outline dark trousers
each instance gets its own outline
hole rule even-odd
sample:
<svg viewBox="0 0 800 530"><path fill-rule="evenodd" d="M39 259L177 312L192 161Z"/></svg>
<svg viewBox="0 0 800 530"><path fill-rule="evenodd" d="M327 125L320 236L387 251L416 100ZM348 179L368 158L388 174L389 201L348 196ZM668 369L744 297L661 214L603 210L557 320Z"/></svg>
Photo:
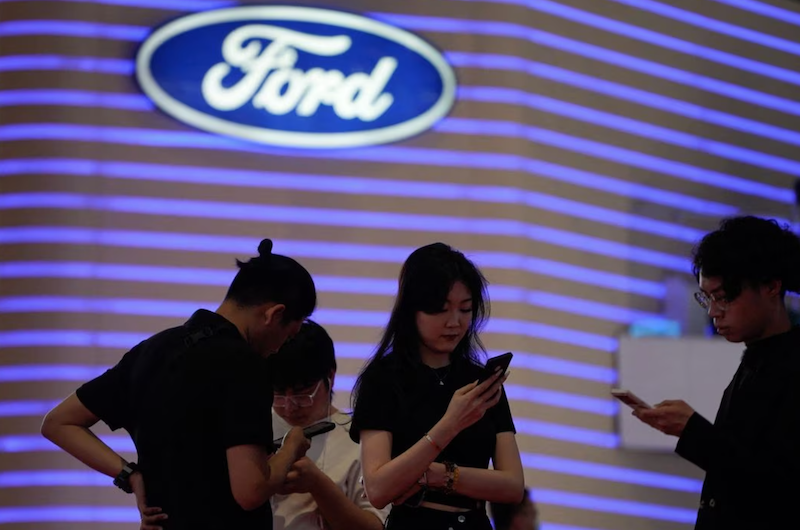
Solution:
<svg viewBox="0 0 800 530"><path fill-rule="evenodd" d="M386 530L493 530L485 510L473 510L466 512L449 512L423 507L414 508L402 505L393 507L386 521Z"/></svg>

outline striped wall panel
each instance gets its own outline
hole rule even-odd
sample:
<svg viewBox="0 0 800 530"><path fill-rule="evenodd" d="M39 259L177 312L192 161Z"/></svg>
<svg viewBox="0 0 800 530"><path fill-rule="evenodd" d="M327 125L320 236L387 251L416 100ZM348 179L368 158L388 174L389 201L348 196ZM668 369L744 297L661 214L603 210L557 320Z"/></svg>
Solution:
<svg viewBox="0 0 800 530"><path fill-rule="evenodd" d="M400 263L414 247L441 239L465 251L483 268L492 284L493 316L484 338L492 351L518 351L508 386L529 486L541 508L544 530L679 530L692 524L702 476L696 469L672 455L632 453L618 449L614 421L617 405L607 395L615 380L616 337L634 320L659 313L665 276L687 273L690 246L722 216L745 212L790 219L800 164L800 10L795 2L745 0L407 0L403 2L325 0L314 4L361 12L419 34L444 52L459 78L458 100L451 114L427 133L400 143L361 149L315 152L272 148L210 135L181 125L156 110L137 88L132 75L135 50L151 28L184 13L238 3L212 0L0 1L0 480L0 524L14 529L130 528L137 518L129 498L58 451L37 434L41 416L54 402L111 364L139 338L184 320L196 307L215 307L232 276L234 258L250 256L261 237L274 237L277 251L299 258L316 276L321 306L315 317L335 336L340 364L336 400L345 407L354 378L376 341L391 305ZM112 446L127 454L133 449L125 434L102 432Z"/></svg>

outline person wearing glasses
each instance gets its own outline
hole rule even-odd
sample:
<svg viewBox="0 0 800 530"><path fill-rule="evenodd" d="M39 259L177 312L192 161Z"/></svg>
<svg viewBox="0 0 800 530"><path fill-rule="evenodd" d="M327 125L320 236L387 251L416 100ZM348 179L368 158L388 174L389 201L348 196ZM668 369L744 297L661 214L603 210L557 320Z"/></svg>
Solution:
<svg viewBox="0 0 800 530"><path fill-rule="evenodd" d="M701 288L695 296L699 304L708 311L718 334L731 342L745 344L745 350L739 368L724 393L715 421L710 422L682 400L663 401L650 409L638 409L633 412L639 419L666 434L678 437L676 453L706 471L695 529L700 530L797 528L796 502L800 494L800 328L792 326L785 302L786 292L800 293L800 238L789 229L772 220L748 216L725 219L718 229L703 238L693 251L693 270Z"/></svg>
<svg viewBox="0 0 800 530"><path fill-rule="evenodd" d="M487 318L489 304L485 279L477 267L460 252L441 242L416 249L403 264L395 304L378 349L358 378L354 396L354 416L350 434L354 441L360 441L365 484L369 501L378 508L393 505L387 520L388 530L491 530L485 502L521 503L524 491L523 471L508 401L502 386L508 374L495 373L479 384L478 379L486 373L478 357L483 348L478 335Z"/></svg>
<svg viewBox="0 0 800 530"><path fill-rule="evenodd" d="M296 336L271 358L274 396L273 403L273 428L278 436L294 427L306 427L325 419L337 424L334 430L311 439L311 447L304 457L294 463L279 494L272 496L273 526L274 530L382 530L387 511L374 508L368 501L361 481L362 471L358 445L349 438L350 416L338 410L332 404L333 386L337 367L332 339L323 327L312 321L306 321Z"/></svg>

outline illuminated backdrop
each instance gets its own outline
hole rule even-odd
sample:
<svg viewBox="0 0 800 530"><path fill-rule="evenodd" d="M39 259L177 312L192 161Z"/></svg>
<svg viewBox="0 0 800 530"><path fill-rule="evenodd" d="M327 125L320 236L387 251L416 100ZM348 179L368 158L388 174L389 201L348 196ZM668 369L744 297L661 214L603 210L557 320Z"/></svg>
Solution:
<svg viewBox="0 0 800 530"><path fill-rule="evenodd" d="M316 319L332 331L340 361L337 401L346 406L353 379L373 346L390 309L400 262L417 246L441 239L465 251L484 269L492 283L493 317L484 336L492 352L515 351L508 386L529 484L542 509L545 530L678 530L694 520L701 473L675 457L617 451L615 404L607 394L615 379L616 336L633 320L658 313L666 275L687 272L690 245L721 216L744 211L791 217L794 179L800 174L800 11L795 3L745 0L405 0L401 2L327 0L314 5L355 11L417 34L442 51L459 80L454 109L433 130L395 144L344 150L296 150L252 144L191 129L158 111L133 82L134 56L151 29L189 12L236 4L197 0L0 1L0 313L0 523L16 529L130 528L135 516L129 498L52 447L37 434L41 415L58 399L117 360L126 349L150 333L183 321L198 306L215 308L232 276L234 259L252 255L262 236L276 239L275 250L298 258L314 273L321 296ZM132 443L120 433L107 437L115 448L128 452Z"/></svg>

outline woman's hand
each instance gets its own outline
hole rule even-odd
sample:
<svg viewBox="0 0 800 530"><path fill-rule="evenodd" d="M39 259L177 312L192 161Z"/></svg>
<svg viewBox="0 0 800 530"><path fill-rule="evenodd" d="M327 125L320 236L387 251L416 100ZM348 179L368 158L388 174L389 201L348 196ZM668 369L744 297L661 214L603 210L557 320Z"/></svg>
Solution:
<svg viewBox="0 0 800 530"><path fill-rule="evenodd" d="M487 410L499 402L501 395L500 389L509 375L498 372L481 383L473 382L455 391L446 411L443 420L460 432L472 425L482 418Z"/></svg>

